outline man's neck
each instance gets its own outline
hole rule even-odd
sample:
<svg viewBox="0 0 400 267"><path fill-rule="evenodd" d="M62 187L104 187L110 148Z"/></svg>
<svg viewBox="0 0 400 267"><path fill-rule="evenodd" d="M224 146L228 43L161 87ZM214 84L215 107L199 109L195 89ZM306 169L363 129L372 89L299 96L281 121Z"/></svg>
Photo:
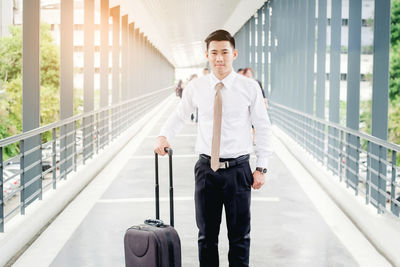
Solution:
<svg viewBox="0 0 400 267"><path fill-rule="evenodd" d="M230 71L223 73L218 73L213 71L213 73L217 79L221 81L229 75L232 71L232 68Z"/></svg>

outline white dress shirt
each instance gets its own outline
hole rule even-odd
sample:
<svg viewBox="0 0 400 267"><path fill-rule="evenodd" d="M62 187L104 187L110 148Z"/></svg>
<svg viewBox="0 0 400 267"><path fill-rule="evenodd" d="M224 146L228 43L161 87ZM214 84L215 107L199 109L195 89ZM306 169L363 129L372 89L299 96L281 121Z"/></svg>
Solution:
<svg viewBox="0 0 400 267"><path fill-rule="evenodd" d="M220 158L234 158L253 152L251 125L255 127L255 153L257 157L257 167L268 168L268 160L272 152L272 137L271 126L260 87L256 81L232 71L229 75L222 80L218 80L213 73L193 80L184 88L182 98L178 106L168 119L162 128L159 136L164 136L169 140L173 138L182 128L192 112L193 114L198 107L198 134L196 144L196 153L202 154L211 155L211 151L213 128L214 99L216 91L214 86L221 81L225 86L221 91L222 97L222 118L220 150Z"/></svg>

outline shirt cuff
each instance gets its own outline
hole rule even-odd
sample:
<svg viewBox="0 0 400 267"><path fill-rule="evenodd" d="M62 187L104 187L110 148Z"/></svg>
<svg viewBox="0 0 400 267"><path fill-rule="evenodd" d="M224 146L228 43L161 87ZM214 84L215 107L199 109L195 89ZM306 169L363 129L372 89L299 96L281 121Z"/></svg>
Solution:
<svg viewBox="0 0 400 267"><path fill-rule="evenodd" d="M268 158L262 157L264 158L257 158L256 165L256 167L266 168L268 169L269 162Z"/></svg>

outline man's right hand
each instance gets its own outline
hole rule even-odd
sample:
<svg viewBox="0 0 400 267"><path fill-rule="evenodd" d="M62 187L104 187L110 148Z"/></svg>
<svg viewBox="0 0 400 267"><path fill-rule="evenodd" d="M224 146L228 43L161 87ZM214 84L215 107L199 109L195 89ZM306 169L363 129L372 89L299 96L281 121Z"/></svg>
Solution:
<svg viewBox="0 0 400 267"><path fill-rule="evenodd" d="M164 150L166 147L169 148L171 147L167 140L168 139L164 136L158 136L156 140L156 142L154 150L156 153L162 156L163 156L168 153Z"/></svg>

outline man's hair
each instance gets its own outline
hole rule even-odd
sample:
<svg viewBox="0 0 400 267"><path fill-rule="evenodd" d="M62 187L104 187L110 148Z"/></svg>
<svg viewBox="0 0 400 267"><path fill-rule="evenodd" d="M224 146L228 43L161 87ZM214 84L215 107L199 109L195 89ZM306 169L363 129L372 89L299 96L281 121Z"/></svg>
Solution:
<svg viewBox="0 0 400 267"><path fill-rule="evenodd" d="M254 72L252 68L248 67L249 68L245 68L243 71L243 73L244 75L248 73L248 72L252 72L250 73L254 74Z"/></svg>
<svg viewBox="0 0 400 267"><path fill-rule="evenodd" d="M235 48L235 41L234 39L229 32L221 29L222 30L217 30L208 35L209 36L205 39L207 51L209 47L209 44L213 41L229 41L233 48L234 50Z"/></svg>

